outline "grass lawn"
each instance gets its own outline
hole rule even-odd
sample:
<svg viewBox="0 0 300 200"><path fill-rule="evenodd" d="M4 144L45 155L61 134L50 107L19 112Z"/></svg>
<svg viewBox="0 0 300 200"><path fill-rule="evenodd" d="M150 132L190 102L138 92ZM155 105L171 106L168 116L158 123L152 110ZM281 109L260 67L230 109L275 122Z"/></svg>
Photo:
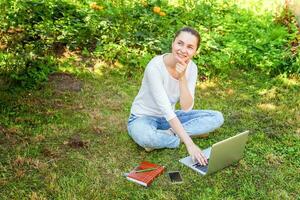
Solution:
<svg viewBox="0 0 300 200"><path fill-rule="evenodd" d="M184 145L177 149L162 149L148 153L134 143L127 133L126 122L130 109L131 103L138 91L142 77L128 79L118 72L103 68L101 73L76 73L76 79L66 75L61 79L57 78L33 91L22 91L10 93L0 90L0 199L169 199L298 199L300 194L300 78L279 76L272 78L258 72L233 71L225 78L217 78L197 84L195 108L220 110L224 114L225 122L221 128L213 133L206 139L193 139L203 149L216 142L232 136L241 131L250 130L250 134L243 160L234 165L207 177L202 177L177 161L188 154ZM146 188L126 180L123 175L143 160L165 165L169 171L180 170L184 180L183 184L172 185L164 174L153 182L152 187ZM68 82L76 86L71 90L62 87Z"/></svg>

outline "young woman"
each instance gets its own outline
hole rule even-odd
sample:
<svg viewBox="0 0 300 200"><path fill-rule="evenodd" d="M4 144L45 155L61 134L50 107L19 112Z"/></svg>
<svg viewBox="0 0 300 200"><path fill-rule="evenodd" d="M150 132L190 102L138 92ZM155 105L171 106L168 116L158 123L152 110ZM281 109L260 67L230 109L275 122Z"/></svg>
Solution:
<svg viewBox="0 0 300 200"><path fill-rule="evenodd" d="M154 149L167 148L174 148L178 147L181 140L186 146L187 150L193 159L201 164L207 164L207 160L198 146L194 144L190 136L203 136L221 126L224 120L222 115L219 111L205 110L192 110L194 102L194 94L197 77L197 65L191 60L196 53L200 43L200 36L198 32L189 27L184 27L177 32L172 43L172 52L154 57L148 64L145 70L140 90L135 98L131 108L131 113L128 122L128 131L133 140L147 151ZM175 112L175 105L179 100L181 109Z"/></svg>

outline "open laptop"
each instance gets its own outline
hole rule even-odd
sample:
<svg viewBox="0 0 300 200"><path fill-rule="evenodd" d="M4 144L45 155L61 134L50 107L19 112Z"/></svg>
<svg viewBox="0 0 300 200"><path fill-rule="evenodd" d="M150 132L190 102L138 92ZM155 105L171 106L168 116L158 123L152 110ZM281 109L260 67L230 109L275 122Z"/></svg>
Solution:
<svg viewBox="0 0 300 200"><path fill-rule="evenodd" d="M211 174L228 166L239 160L243 157L243 150L244 152L246 142L248 138L249 131L245 131L243 132L238 134L234 136L214 144L210 147L202 151L208 160L208 164L204 166L199 164L198 162L193 162L191 157L189 156L186 157L179 160L182 163L203 175Z"/></svg>

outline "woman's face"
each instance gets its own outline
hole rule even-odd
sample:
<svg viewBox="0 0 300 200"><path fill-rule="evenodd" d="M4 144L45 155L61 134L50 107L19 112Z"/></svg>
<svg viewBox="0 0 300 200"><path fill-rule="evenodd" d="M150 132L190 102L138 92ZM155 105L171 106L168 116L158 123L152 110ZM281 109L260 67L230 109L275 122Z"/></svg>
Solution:
<svg viewBox="0 0 300 200"><path fill-rule="evenodd" d="M192 34L188 32L185 32L183 31L176 37L172 44L172 53L175 58L179 61L183 61L187 63L196 53L197 49L197 44L198 40L197 37Z"/></svg>

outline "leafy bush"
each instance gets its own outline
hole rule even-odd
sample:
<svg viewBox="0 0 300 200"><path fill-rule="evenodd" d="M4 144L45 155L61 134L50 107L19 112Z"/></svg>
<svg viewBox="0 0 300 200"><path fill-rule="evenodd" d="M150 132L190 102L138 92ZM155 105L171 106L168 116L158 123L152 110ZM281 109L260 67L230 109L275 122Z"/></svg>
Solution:
<svg viewBox="0 0 300 200"><path fill-rule="evenodd" d="M292 52L290 42L296 39L297 30L291 17L288 24L279 23L274 18L274 13L266 12L262 15L241 7L233 1L212 1L184 2L178 1L176 5L172 5L166 1L132 1L122 0L89 2L85 1L55 0L35 0L23 1L19 0L11 1L5 0L0 5L5 10L0 13L0 23L1 35L0 42L1 73L21 82L25 85L33 85L46 79L49 73L56 70L59 63L57 52L59 48L80 51L86 56L96 57L110 63L120 62L125 66L124 71L129 77L137 70L143 69L152 56L169 51L171 42L176 30L186 25L194 27L200 31L202 38L200 53L195 59L202 75L209 76L216 74L225 74L232 68L257 69L269 74L288 73L294 73L299 72L299 54Z"/></svg>

